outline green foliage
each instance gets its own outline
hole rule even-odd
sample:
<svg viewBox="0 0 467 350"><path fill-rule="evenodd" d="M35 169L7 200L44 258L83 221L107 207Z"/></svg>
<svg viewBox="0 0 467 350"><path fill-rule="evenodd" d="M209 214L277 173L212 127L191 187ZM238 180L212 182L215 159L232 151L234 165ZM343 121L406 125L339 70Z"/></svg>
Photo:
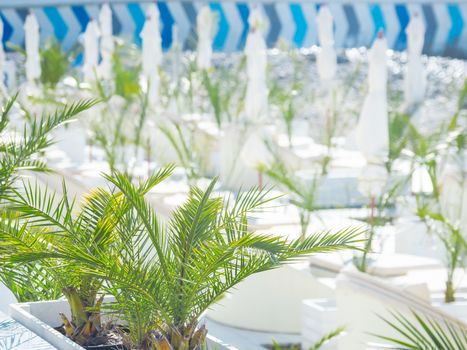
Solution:
<svg viewBox="0 0 467 350"><path fill-rule="evenodd" d="M112 214L109 210L113 197L103 192L98 192L87 198L84 209L76 218L73 214L74 203L68 203L66 196L60 199L56 198L55 194L49 194L47 189L42 192L36 185L26 184L24 195L16 191L9 199L10 209L17 214L21 223L26 226L26 235L18 235L13 232L1 232L0 237L3 245L2 256L11 264L16 264L20 266L25 263L31 265L38 265L59 287L61 291L67 299L71 309L72 317L71 322L62 315L67 335L72 339L82 345L87 344L90 338L96 336L100 327L100 319L97 315L100 303L97 294L103 284L101 280L82 275L79 263L70 263L66 256L80 254L80 249L86 249L85 253L109 252L113 244L113 233L116 224ZM29 274L26 270L24 275L17 276L22 286L26 284Z"/></svg>
<svg viewBox="0 0 467 350"><path fill-rule="evenodd" d="M368 266L368 254L372 252L374 240L377 234L377 228L392 222L393 217L387 213L391 207L393 207L395 201L410 180L410 176L406 176L399 179L389 179L383 189L381 195L377 198L372 198L370 205L370 215L364 218L357 219L367 223L369 227L362 256L354 256L353 261L358 270L362 272L367 272Z"/></svg>
<svg viewBox="0 0 467 350"><path fill-rule="evenodd" d="M456 324L446 320L438 321L428 317L423 317L414 311L412 311L413 318L409 318L399 313L391 313L393 320L383 319L383 321L393 329L398 335L398 337L390 337L382 335L377 335L377 337L394 345L393 349L407 350L412 349L441 350L462 350L467 348L467 330L464 325Z"/></svg>
<svg viewBox="0 0 467 350"><path fill-rule="evenodd" d="M216 73L204 70L201 72L202 76L202 83L213 111L216 123L219 128L226 122L232 122L237 115L239 114L241 106L240 100L241 101L245 93L245 85L242 81L239 67L220 67L214 72ZM190 90L192 94L194 92Z"/></svg>
<svg viewBox="0 0 467 350"><path fill-rule="evenodd" d="M463 86L459 94L458 103L458 107L457 105L458 110L465 109L467 109L467 79L465 79L464 82Z"/></svg>
<svg viewBox="0 0 467 350"><path fill-rule="evenodd" d="M48 171L46 164L37 158L37 155L53 143L49 136L50 132L60 125L71 121L75 116L96 104L97 100L85 100L58 108L52 115L44 115L39 118L31 118L30 125L24 127L22 138L12 140L4 139L0 145L0 200L4 201L6 197L14 195L15 191L14 184L18 181L20 170L39 171ZM59 295L60 290L56 282L43 267L32 263L24 263L19 266L13 265L2 257L0 261L0 279L15 295L19 301L54 299ZM24 223L19 223L16 215L2 210L0 221L0 228L3 234L17 237L21 240L29 239L27 228ZM16 95L3 108L0 121L0 131L2 135L6 132L9 122L9 115L15 103ZM0 238L0 247L5 243Z"/></svg>
<svg viewBox="0 0 467 350"><path fill-rule="evenodd" d="M391 113L389 117L389 152L387 164L388 172L391 172L392 166L394 161L400 158L402 152L406 147L409 140L408 126L410 122L409 116L405 114L397 113Z"/></svg>
<svg viewBox="0 0 467 350"><path fill-rule="evenodd" d="M205 310L240 282L253 274L275 268L288 261L296 259L307 254L351 248L358 242L358 231L349 229L334 233L327 232L312 235L303 240L290 241L269 235L251 233L248 229L247 214L267 202L267 193L255 189L241 193L233 201L211 196L216 180L204 191L193 186L185 203L174 211L170 219L164 224L128 177L120 173L105 177L125 196L132 209L131 213L125 216L122 225L125 229L121 233L126 244L118 259L108 258L104 270L94 272L109 280L117 301L112 307L118 314L122 314L130 329L131 342L136 348L149 349L170 345L174 348L197 349L204 341L207 330L198 324L199 318Z"/></svg>
<svg viewBox="0 0 467 350"><path fill-rule="evenodd" d="M101 147L104 150L109 168L113 171L120 165L124 166L125 170L129 170L127 167L122 150L132 142L129 138L127 130L124 129L130 125L124 123L128 116L128 112L131 107L131 103L125 103L123 107L114 113L111 103L107 99L106 106L101 115L101 119L96 123L93 123L92 128L95 136L94 139L97 145Z"/></svg>
<svg viewBox="0 0 467 350"><path fill-rule="evenodd" d="M51 40L46 43L44 48L40 52L41 75L40 80L43 85L50 88L55 88L58 83L62 78L68 71L70 67L70 63L68 57L64 52L61 47L60 43L55 40Z"/></svg>
<svg viewBox="0 0 467 350"><path fill-rule="evenodd" d="M463 160L466 144L466 130L459 118L460 114L460 108L449 121L442 124L431 134L425 135L418 131L414 124L409 124L410 140L409 144L410 148L409 155L414 166L423 166L427 170L433 190L432 193L416 194L417 214L426 225L430 233L436 234L443 244L445 249L447 261L447 275L445 295L445 302L451 302L455 300L455 289L453 281L455 269L461 265L467 255L467 246L465 234L457 224L450 221L441 211L441 185L439 177L443 165L455 158L461 160L459 166L459 173L465 176L463 172L464 167Z"/></svg>
<svg viewBox="0 0 467 350"><path fill-rule="evenodd" d="M39 265L34 263L30 263L14 264L3 257L0 260L0 281L9 288L19 302L26 302L44 300L56 300L61 294L60 286L56 282L52 276L48 274L46 269ZM4 255L4 248L9 243L3 239L7 236L16 238L15 240L25 242L29 240L29 233L27 229L27 224L18 222L16 214L2 211L0 219L0 252Z"/></svg>
<svg viewBox="0 0 467 350"><path fill-rule="evenodd" d="M296 118L296 99L297 91L295 90L290 91L284 88L281 88L279 84L275 84L270 92L270 96L272 99L278 106L280 111L280 115L285 123L287 135L289 143L289 147L292 147L292 141L293 123Z"/></svg>
<svg viewBox="0 0 467 350"><path fill-rule="evenodd" d="M121 45L117 46L113 56L113 69L115 89L115 94L123 97L128 100L130 100L140 95L141 91L139 81L141 67L138 65L130 65L123 63L128 61L135 62L136 58L136 52L130 47Z"/></svg>
<svg viewBox="0 0 467 350"><path fill-rule="evenodd" d="M318 209L316 204L317 198L317 191L320 179L319 175L315 174L312 179L308 180L301 179L293 175L293 173L278 156L275 156L274 162L270 165L261 164L259 168L259 171L265 174L279 186L285 190L290 196L290 203L298 208L301 230L301 237L304 238L306 234L311 218L312 212Z"/></svg>
<svg viewBox="0 0 467 350"><path fill-rule="evenodd" d="M66 298L71 308L72 320L62 315L66 335L81 345L95 344L96 338L105 343L105 337L100 333L101 329L100 309L103 299L97 295L102 290L104 278L87 273L90 267L97 268L103 260L116 258L126 242L122 241L119 232L125 229L120 219L126 216L131 207L121 192L99 189L91 191L85 198L79 212L74 201L69 202L65 185L62 197L36 185L25 182L23 192L15 191L7 197L9 213L16 216L14 222L5 225L0 232L0 253L9 266L17 270L15 278L20 287L25 287L31 277L30 272L21 267L26 266L35 266L53 281ZM172 167L168 167L156 174L145 184L135 189L139 195L144 196L150 188L165 179L172 171Z"/></svg>
<svg viewBox="0 0 467 350"><path fill-rule="evenodd" d="M338 327L338 328L329 332L311 346L308 350L317 350L321 349L323 345L324 345L331 340L345 332L346 327ZM277 342L273 340L273 343L272 350L302 350L301 346L299 345L282 346L277 343Z"/></svg>
<svg viewBox="0 0 467 350"><path fill-rule="evenodd" d="M317 350L319 349L326 343L330 340L341 335L344 331L345 332L346 327L338 327L337 329L333 330L326 334L319 340L313 345L311 347L309 350Z"/></svg>
<svg viewBox="0 0 467 350"><path fill-rule="evenodd" d="M169 141L176 153L181 166L184 168L188 181L191 182L200 178L200 160L198 155L193 146L192 138L189 135L187 136L179 123L173 121L173 124L165 125L160 125L159 128Z"/></svg>
<svg viewBox="0 0 467 350"><path fill-rule="evenodd" d="M207 71L203 71L203 84L205 88L209 98L211 105L213 109L215 119L218 126L220 128L222 123L223 117L223 111L227 108L225 99L221 94L220 90L221 90L222 81L214 82L211 79Z"/></svg>
<svg viewBox="0 0 467 350"><path fill-rule="evenodd" d="M75 102L58 109L52 115L43 115L37 118L32 118L30 124L24 127L21 140L11 140L3 141L0 145L0 195L5 194L12 186L17 177L19 170L46 171L47 169L46 164L34 157L53 143L53 142L48 136L51 131L60 125L69 122L80 113L94 106L98 101L93 99ZM0 133L4 133L9 123L9 114L15 103L17 95L10 100L6 104L2 111L0 119Z"/></svg>
<svg viewBox="0 0 467 350"><path fill-rule="evenodd" d="M104 105L98 118L91 122L91 128L94 135L94 140L97 145L104 150L107 162L112 172L117 168L126 172L131 173L133 164L126 159L125 147L134 146L135 154L135 159L144 146L148 147L150 136L146 134L144 129L147 125L148 115L148 100L146 95L142 95L129 100L122 100L122 105L118 108L116 101L105 96L104 88L102 89ZM133 114L132 118L128 118L132 112Z"/></svg>
<svg viewBox="0 0 467 350"><path fill-rule="evenodd" d="M291 82L288 84L281 80L274 80L270 82L269 97L270 104L274 105L278 107L280 116L284 122L289 142L289 147L292 147L292 128L294 120L296 119L298 106L298 92L304 89L303 77L300 73L304 68L301 61L298 59L298 55L292 52L290 55L294 68Z"/></svg>

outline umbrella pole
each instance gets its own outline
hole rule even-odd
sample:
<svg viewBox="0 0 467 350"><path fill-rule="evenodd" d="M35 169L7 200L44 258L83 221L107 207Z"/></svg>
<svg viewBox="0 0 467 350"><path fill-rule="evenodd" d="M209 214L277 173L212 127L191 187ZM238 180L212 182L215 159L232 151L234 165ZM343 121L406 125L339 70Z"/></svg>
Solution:
<svg viewBox="0 0 467 350"><path fill-rule="evenodd" d="M374 223L374 214L376 205L375 202L375 198L373 195L370 200L370 224L373 225Z"/></svg>

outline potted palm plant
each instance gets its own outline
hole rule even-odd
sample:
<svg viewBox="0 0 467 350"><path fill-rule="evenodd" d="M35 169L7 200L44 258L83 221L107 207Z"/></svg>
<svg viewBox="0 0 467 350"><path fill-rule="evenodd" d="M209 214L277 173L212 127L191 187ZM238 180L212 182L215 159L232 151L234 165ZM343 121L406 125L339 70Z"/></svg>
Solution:
<svg viewBox="0 0 467 350"><path fill-rule="evenodd" d="M39 118L34 118L29 125L25 126L21 136L8 138L10 115L16 102L16 95L5 104L0 117L0 133L2 137L0 145L0 200L3 208L5 197L10 196L14 190L22 172L27 171L41 172L50 171L47 165L37 156L54 142L50 137L51 132L59 126L71 121L80 113L90 108L96 104L96 100L86 100L63 106L50 115L45 114ZM17 300L22 302L36 300L55 299L60 295L60 291L55 282L48 277L44 269L34 264L25 263L20 266L13 267L0 255L0 280L15 296ZM9 229L10 217L2 208L0 225L2 231ZM19 283L17 275L22 274L27 277L24 283ZM22 226L11 228L21 232Z"/></svg>
<svg viewBox="0 0 467 350"><path fill-rule="evenodd" d="M40 52L41 73L40 80L43 86L53 91L65 75L69 72L70 64L70 59L66 53L63 50L59 42L55 40L51 40L46 43L44 47Z"/></svg>
<svg viewBox="0 0 467 350"><path fill-rule="evenodd" d="M139 81L141 66L135 63L138 52L133 46L120 44L117 47L112 60L113 68L112 72L113 76L113 81L96 81L93 87L97 95L104 101L98 118L93 118L90 122L90 128L93 135L94 144L103 150L108 165L112 172L117 168L132 173L143 162L144 154L149 158L151 154L150 139L144 131L148 124L149 110L148 92L143 93ZM136 118L128 118L129 114Z"/></svg>
<svg viewBox="0 0 467 350"><path fill-rule="evenodd" d="M460 166L458 173L465 177L463 161L465 149L465 130L458 123L456 115L447 126L439 128L433 135L425 136L421 134L413 127L411 128L413 148L413 163L426 167L432 191L431 193L420 193L416 195L417 215L426 226L429 232L438 236L445 249L447 266L447 274L444 301L450 303L455 301L454 273L456 269L462 265L466 255L466 237L465 228L462 223L462 218L455 218L449 217L443 207L443 193L446 189L441 180L442 171L451 163L453 159L457 159ZM464 188L464 181L460 180L460 192L447 194L462 199L462 192Z"/></svg>
<svg viewBox="0 0 467 350"><path fill-rule="evenodd" d="M88 265L96 266L102 258L117 257L123 243L118 232L124 228L119 226L125 222L118 219L127 215L130 207L121 193L109 190L98 189L86 195L79 212L74 201L70 202L68 198L65 183L62 197L27 182L21 191L15 190L6 197L8 209L0 235L1 244L0 252L9 265L14 269L24 263L39 267L59 288L68 303L70 317L62 311L58 314L46 316L55 322L59 318L64 326L56 328L73 341L92 350L93 346L111 345L118 340L118 331L113 323L103 323L101 315L101 307L104 300L104 279L84 272L83 268ZM157 173L137 189L142 195L170 174L174 167L168 166ZM28 282L30 272L19 269L15 277L21 287Z"/></svg>
<svg viewBox="0 0 467 350"><path fill-rule="evenodd" d="M71 319L62 316L64 333L81 344L87 344L108 334L113 329L102 325L101 308L116 314L129 330L119 333L128 349L199 349L206 340L207 330L199 322L205 310L223 296L227 291L252 274L274 268L288 261L311 253L351 248L358 242L358 230L346 230L332 234L314 234L303 240L287 241L283 238L249 233L246 214L268 201L266 192L252 190L239 195L234 202L211 197L215 179L205 192L193 186L185 204L176 210L168 223L163 224L143 197L147 192L171 173L174 167L168 166L140 184L134 184L128 176L117 172L106 178L113 188L110 192L100 189L87 196L83 210L74 215L74 204L68 202L66 195L55 204L56 197L27 185L23 194L17 191L14 196L9 196L10 212L16 214L9 228L2 231L2 253L10 263L35 262L48 270L61 285L71 311ZM34 305L12 306L12 315L58 347L71 345L63 341L64 337L43 328L44 324L32 315ZM103 304L102 291L112 294L116 301ZM66 310L66 303L53 303L60 313ZM21 234L13 227L22 227Z"/></svg>
<svg viewBox="0 0 467 350"><path fill-rule="evenodd" d="M148 203L135 191L136 187L122 173L106 178L121 191L133 208L135 215L129 216L126 225L133 233L138 228L136 236L132 235L131 244L127 245L119 260L108 261L102 275L109 279L117 302L111 306L129 323L129 348L148 349L156 348L179 349L199 349L206 340L207 329L199 323L204 311L240 282L253 274L275 268L288 261L315 252L354 247L359 231L346 230L330 235L315 234L303 239L288 242L282 238L248 232L247 214L267 202L267 192L254 190L239 194L234 202L226 202L220 197L211 197L216 181L212 181L205 191L193 186L185 204L175 210L168 224L162 225Z"/></svg>
<svg viewBox="0 0 467 350"><path fill-rule="evenodd" d="M286 190L291 195L290 203L298 208L300 229L302 240L306 237L307 232L310 222L312 213L318 209L317 203L318 187L320 180L320 175L314 175L311 180L307 181L290 175L291 171L285 164L278 155L275 155L274 162L270 165L261 164L259 170L273 180L277 184Z"/></svg>

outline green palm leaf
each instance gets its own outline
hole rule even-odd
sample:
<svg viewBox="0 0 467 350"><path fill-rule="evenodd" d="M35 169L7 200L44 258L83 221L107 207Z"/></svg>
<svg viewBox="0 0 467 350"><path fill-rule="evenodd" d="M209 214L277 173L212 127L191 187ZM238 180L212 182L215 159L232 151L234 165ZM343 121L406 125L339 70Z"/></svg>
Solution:
<svg viewBox="0 0 467 350"><path fill-rule="evenodd" d="M447 320L439 321L429 317L423 317L414 311L412 311L412 318L409 318L399 313L391 312L393 320L381 319L394 330L399 336L390 337L382 335L376 335L377 337L394 345L396 349L401 349L446 350L462 350L467 348L467 330L466 326L460 323L456 323Z"/></svg>

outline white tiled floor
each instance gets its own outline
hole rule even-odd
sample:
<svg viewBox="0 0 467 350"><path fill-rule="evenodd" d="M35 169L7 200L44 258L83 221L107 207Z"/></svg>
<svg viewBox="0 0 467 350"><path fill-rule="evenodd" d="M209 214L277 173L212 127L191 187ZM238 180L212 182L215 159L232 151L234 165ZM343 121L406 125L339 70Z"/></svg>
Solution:
<svg viewBox="0 0 467 350"><path fill-rule="evenodd" d="M3 350L58 350L57 349L35 334L20 324L4 314L0 312L0 349Z"/></svg>
<svg viewBox="0 0 467 350"><path fill-rule="evenodd" d="M300 343L300 335L296 334L272 333L262 332L258 332L226 326L214 321L206 319L204 321L210 334L228 344L240 350L265 350L264 344L268 344L271 345L273 338L278 344L295 343Z"/></svg>

